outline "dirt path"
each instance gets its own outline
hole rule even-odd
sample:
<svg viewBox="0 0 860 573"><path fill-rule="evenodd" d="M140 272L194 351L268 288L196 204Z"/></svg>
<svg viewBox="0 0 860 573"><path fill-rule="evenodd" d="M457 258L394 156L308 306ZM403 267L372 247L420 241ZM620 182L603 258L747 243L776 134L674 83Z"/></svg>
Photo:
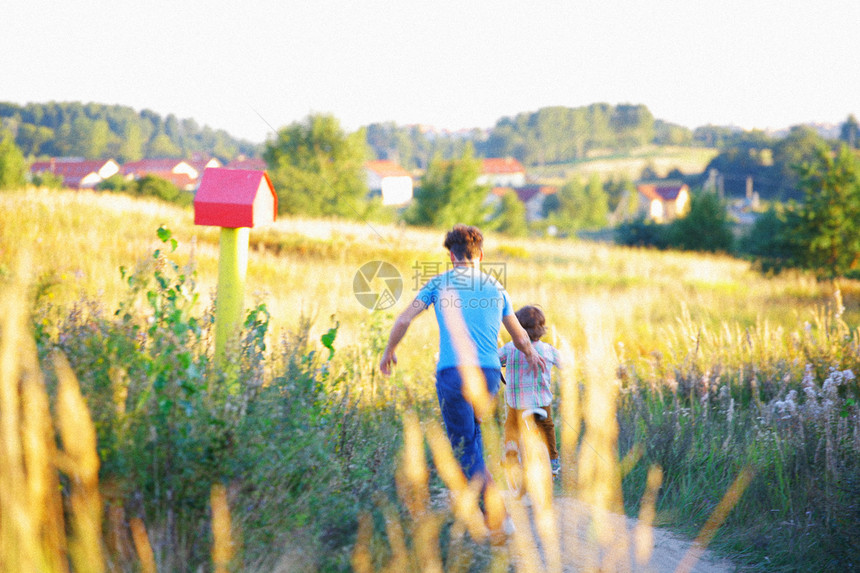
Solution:
<svg viewBox="0 0 860 573"><path fill-rule="evenodd" d="M509 540L512 561L517 571L535 571L560 570L566 573L593 571L607 572L624 571L648 573L678 572L701 573L729 573L737 569L732 563L718 558L708 551L704 551L692 542L659 528L637 527L637 520L621 515L595 513L581 502L567 497L556 497L553 504L554 520L535 520L535 510L527 503L508 499L506 504L517 529L516 534ZM560 539L560 548L547 547L542 539ZM540 535L541 530L550 531L554 524L559 535Z"/></svg>

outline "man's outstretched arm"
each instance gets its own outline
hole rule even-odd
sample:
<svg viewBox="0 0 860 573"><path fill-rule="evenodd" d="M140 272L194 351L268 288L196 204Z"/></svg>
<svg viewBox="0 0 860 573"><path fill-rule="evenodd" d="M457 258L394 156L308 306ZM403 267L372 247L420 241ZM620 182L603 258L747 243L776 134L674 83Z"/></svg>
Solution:
<svg viewBox="0 0 860 573"><path fill-rule="evenodd" d="M397 364L395 349L405 335L412 321L422 312L428 307L423 301L416 298L412 302L396 319L392 328L387 345L380 361L380 370L382 374L387 375L391 373L393 366Z"/></svg>
<svg viewBox="0 0 860 573"><path fill-rule="evenodd" d="M503 316L503 324L510 335L514 346L524 354L528 363L536 374L546 369L546 364L545 359L536 352L527 333L514 314Z"/></svg>

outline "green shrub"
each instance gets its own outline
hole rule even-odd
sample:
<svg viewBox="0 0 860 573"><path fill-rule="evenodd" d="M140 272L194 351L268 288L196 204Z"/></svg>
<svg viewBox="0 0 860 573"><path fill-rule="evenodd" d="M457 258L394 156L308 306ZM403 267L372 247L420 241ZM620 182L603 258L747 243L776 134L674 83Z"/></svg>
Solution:
<svg viewBox="0 0 860 573"><path fill-rule="evenodd" d="M271 571L282 553L292 551L299 537L315 568L346 570L360 512L378 512L375 502L383 498L396 499L393 477L400 441L397 389L375 388L379 396L362 396L361 388L375 362L384 332L372 326L369 351L336 349L337 324L317 342L310 339L311 322L305 319L294 333L284 335L275 351L268 351L268 312L263 304L249 311L237 344L228 351L231 368L223 372L213 361L213 309L198 314L194 267L181 268L169 258L178 245L167 228L157 231L165 246L131 272L121 269L129 294L114 313L107 313L98 301L83 299L67 310L42 307L36 313L36 341L42 357L57 350L69 357L97 428L101 480L105 502L143 520L160 541L155 544L156 560L165 568L195 568L209 562L208 544L199 542L200 532L208 531L210 487L217 482L227 484L234 503L234 517L244 532L239 560Z"/></svg>

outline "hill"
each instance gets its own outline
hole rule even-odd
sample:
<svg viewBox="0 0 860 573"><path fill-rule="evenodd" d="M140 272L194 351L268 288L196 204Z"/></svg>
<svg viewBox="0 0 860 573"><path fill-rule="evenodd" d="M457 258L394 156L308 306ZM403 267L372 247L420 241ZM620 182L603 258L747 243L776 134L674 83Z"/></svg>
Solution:
<svg viewBox="0 0 860 573"><path fill-rule="evenodd" d="M24 106L0 101L0 126L12 132L16 143L26 156L69 156L96 159L111 157L123 163L144 158L187 158L197 155L216 157L225 163L239 155L255 156L259 154L258 144L236 139L223 130L216 130L206 126L201 127L192 119L180 119L171 113L164 117L150 110L137 111L127 106L74 102L29 103Z"/></svg>

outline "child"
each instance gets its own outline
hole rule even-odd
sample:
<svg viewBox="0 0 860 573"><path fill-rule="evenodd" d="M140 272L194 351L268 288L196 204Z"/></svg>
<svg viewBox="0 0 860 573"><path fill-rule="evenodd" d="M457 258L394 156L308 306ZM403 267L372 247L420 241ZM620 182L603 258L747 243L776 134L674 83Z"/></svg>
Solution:
<svg viewBox="0 0 860 573"><path fill-rule="evenodd" d="M553 396L551 386L551 366L536 375L526 361L524 355L510 342L499 349L499 355L502 366L506 367L507 385L505 392L507 413L504 430L505 448L506 454L516 454L523 411L534 408L546 409L547 417L541 420L536 420L536 425L544 438L549 452L553 477L557 476L560 470L560 463L551 411ZM552 364L561 369L558 349L539 340L546 332L545 317L543 312L535 306L526 306L515 312L517 318L529 336L536 352L544 358L548 366Z"/></svg>

